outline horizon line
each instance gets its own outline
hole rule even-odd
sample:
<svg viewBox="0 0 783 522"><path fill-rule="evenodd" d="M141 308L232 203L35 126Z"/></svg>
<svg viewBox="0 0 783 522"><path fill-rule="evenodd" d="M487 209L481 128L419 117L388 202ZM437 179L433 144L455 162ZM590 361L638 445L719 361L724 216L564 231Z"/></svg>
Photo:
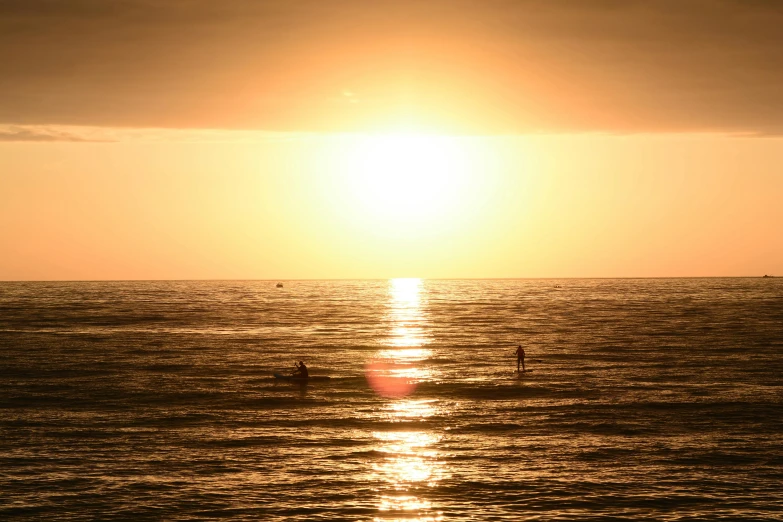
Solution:
<svg viewBox="0 0 783 522"><path fill-rule="evenodd" d="M412 279L442 281L470 281L485 280L489 281L538 280L597 280L620 279L743 279L778 278L770 273L762 275L720 276L572 276L560 277L556 276L538 277L419 277L412 276L394 277L350 278L275 278L271 279L263 278L202 278L180 279L150 279L146 278L130 279L0 279L0 283L47 283L138 282L267 282L352 281L388 281L398 279Z"/></svg>

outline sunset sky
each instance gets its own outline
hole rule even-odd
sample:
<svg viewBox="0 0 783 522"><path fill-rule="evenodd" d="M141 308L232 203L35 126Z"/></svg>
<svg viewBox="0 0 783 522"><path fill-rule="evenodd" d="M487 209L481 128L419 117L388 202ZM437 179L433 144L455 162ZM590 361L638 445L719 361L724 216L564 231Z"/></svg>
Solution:
<svg viewBox="0 0 783 522"><path fill-rule="evenodd" d="M771 1L697 0L269 1L247 0L0 0L0 280L550 277L783 276L783 3Z"/></svg>

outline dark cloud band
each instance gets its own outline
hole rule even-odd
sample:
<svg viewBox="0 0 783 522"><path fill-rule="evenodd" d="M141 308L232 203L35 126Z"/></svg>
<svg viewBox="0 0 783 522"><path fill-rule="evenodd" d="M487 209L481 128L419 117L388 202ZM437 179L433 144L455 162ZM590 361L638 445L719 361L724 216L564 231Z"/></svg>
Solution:
<svg viewBox="0 0 783 522"><path fill-rule="evenodd" d="M507 0L406 2L290 1L283 2L182 0L166 2L146 0L3 0L0 5L0 123L23 125L74 125L191 128L238 128L277 131L350 131L388 124L413 124L460 132L483 134L574 131L638 132L707 131L779 134L783 131L783 67L783 3L735 0L651 1L582 0L578 1Z"/></svg>

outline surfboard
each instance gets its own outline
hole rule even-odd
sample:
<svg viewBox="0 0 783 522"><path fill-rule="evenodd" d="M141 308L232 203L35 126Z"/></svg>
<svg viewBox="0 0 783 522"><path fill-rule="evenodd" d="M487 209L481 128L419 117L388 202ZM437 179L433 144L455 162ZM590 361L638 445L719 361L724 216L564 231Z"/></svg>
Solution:
<svg viewBox="0 0 783 522"><path fill-rule="evenodd" d="M277 379L284 380L292 382L305 382L318 381L329 380L332 378L329 376L318 375L314 376L312 375L306 378L297 376L289 375L278 373L274 373L274 377Z"/></svg>
<svg viewBox="0 0 783 522"><path fill-rule="evenodd" d="M521 370L514 372L517 373L522 374L525 373L531 373L534 371L532 370Z"/></svg>

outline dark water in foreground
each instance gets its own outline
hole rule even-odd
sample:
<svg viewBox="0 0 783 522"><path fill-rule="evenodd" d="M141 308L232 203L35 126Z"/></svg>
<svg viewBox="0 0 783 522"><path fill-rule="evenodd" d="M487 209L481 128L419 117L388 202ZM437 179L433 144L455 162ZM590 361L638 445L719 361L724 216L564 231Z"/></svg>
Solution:
<svg viewBox="0 0 783 522"><path fill-rule="evenodd" d="M0 283L0 519L73 519L114 518L164 520L225 518L263 520L780 520L783 515L783 279L751 279L422 281L418 280L287 282L281 290L269 282ZM274 380L272 371L290 370L295 359L305 359L313 374L330 375L332 380L301 385ZM529 373L517 377L513 350L520 341L527 348Z"/></svg>

